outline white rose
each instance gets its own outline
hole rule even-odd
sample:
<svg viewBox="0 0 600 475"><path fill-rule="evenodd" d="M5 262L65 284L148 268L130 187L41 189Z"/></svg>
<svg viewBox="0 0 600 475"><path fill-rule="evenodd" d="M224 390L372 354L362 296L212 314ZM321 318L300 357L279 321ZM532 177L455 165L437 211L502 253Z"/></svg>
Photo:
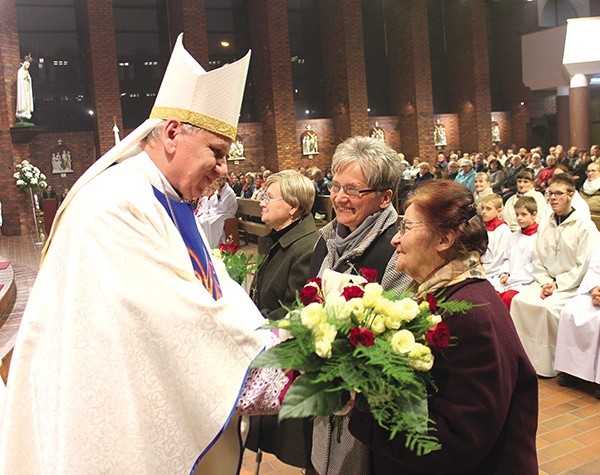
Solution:
<svg viewBox="0 0 600 475"><path fill-rule="evenodd" d="M396 311L400 314L400 318L404 321L410 322L420 313L419 306L415 301L409 298L405 298L395 302L396 307Z"/></svg>
<svg viewBox="0 0 600 475"><path fill-rule="evenodd" d="M346 304L346 299L339 295L331 295L325 302L325 307L328 313L329 314L340 320L348 320L350 317L350 308Z"/></svg>
<svg viewBox="0 0 600 475"><path fill-rule="evenodd" d="M368 283L364 288L363 303L365 307L374 307L377 302L381 296L383 292L383 288L380 284L376 283Z"/></svg>
<svg viewBox="0 0 600 475"><path fill-rule="evenodd" d="M363 321L365 317L365 309L361 298L354 298L346 302L345 307L345 311L347 311L349 315L353 314L359 322Z"/></svg>
<svg viewBox="0 0 600 475"><path fill-rule="evenodd" d="M24 186L26 183L22 180L18 179L20 180L17 180L16 184L18 185L16 186Z"/></svg>
<svg viewBox="0 0 600 475"><path fill-rule="evenodd" d="M310 329L314 329L321 323L325 320L326 316L323 306L319 303L313 302L301 310L301 321L304 326Z"/></svg>
<svg viewBox="0 0 600 475"><path fill-rule="evenodd" d="M19 179L20 175L19 173L16 173L12 176L16 179Z"/></svg>
<svg viewBox="0 0 600 475"><path fill-rule="evenodd" d="M408 356L409 360L409 364L415 369L419 371L425 372L431 370L434 362L434 358L429 347L420 343L416 343L413 348L410 352Z"/></svg>
<svg viewBox="0 0 600 475"><path fill-rule="evenodd" d="M377 315L373 320L371 324L370 329L372 330L375 335L379 335L385 332L387 328L386 325L384 317L380 315Z"/></svg>
<svg viewBox="0 0 600 475"><path fill-rule="evenodd" d="M331 358L332 355L331 342L330 342L326 340L317 340L315 343L315 353L322 358Z"/></svg>
<svg viewBox="0 0 600 475"><path fill-rule="evenodd" d="M431 323L430 327L432 328L442 321L442 317L440 315L436 314L432 314L429 318L429 319Z"/></svg>
<svg viewBox="0 0 600 475"><path fill-rule="evenodd" d="M397 331L392 337L391 342L392 349L397 353L402 354L409 353L416 346L414 335L408 330L405 329Z"/></svg>

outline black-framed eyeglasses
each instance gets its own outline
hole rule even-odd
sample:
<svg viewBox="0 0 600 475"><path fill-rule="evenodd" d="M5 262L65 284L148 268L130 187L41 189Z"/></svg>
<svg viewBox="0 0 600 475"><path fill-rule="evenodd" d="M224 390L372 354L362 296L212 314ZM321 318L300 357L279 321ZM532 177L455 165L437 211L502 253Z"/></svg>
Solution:
<svg viewBox="0 0 600 475"><path fill-rule="evenodd" d="M415 227L422 224L426 224L426 222L422 221L413 221L401 220L398 224L398 231L400 235L404 235L406 232L412 230L414 226ZM409 228L408 228L407 225L413 226Z"/></svg>
<svg viewBox="0 0 600 475"><path fill-rule="evenodd" d="M361 189L352 185L344 186L336 182L330 182L326 184L328 189L331 193L339 193L341 189L346 195L353 197L359 197L363 194L377 191L378 190L367 188L369 189Z"/></svg>

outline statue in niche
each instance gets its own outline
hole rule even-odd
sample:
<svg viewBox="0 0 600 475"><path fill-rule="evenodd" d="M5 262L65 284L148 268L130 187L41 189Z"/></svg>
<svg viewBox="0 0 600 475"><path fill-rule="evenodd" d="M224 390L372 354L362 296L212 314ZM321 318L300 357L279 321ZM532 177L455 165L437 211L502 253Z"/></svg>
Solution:
<svg viewBox="0 0 600 475"><path fill-rule="evenodd" d="M319 153L318 146L318 137L316 133L311 130L311 126L307 124L306 128L307 130L301 135L302 153L305 156L309 156L309 158Z"/></svg>
<svg viewBox="0 0 600 475"><path fill-rule="evenodd" d="M491 126L492 142L496 144L497 143L501 142L500 135L500 130L499 125L497 121L492 121Z"/></svg>
<svg viewBox="0 0 600 475"><path fill-rule="evenodd" d="M439 119L436 122L434 130L434 145L437 147L444 147L447 145L446 130L444 126Z"/></svg>
<svg viewBox="0 0 600 475"><path fill-rule="evenodd" d="M69 147L63 143L62 139L59 139L56 146L51 150L51 155L52 173L56 174L73 173L72 164L72 155L71 151Z"/></svg>
<svg viewBox="0 0 600 475"><path fill-rule="evenodd" d="M29 68L33 60L31 54L26 54L17 73L17 88L16 111L16 116L22 124L31 119L33 110L34 110L32 80L29 72Z"/></svg>
<svg viewBox="0 0 600 475"><path fill-rule="evenodd" d="M370 137L385 142L385 131L380 127L379 126L378 121L376 121L374 126L371 130L370 133Z"/></svg>
<svg viewBox="0 0 600 475"><path fill-rule="evenodd" d="M237 135L235 140L231 143L229 151L229 160L245 160L244 152L245 153L244 145L244 141L241 136Z"/></svg>

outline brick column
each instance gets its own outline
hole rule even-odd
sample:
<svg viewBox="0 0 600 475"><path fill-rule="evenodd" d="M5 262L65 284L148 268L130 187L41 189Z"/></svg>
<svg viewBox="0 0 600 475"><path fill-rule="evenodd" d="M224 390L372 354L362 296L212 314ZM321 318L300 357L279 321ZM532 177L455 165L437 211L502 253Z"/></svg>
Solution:
<svg viewBox="0 0 600 475"><path fill-rule="evenodd" d="M248 19L250 30L250 40L252 47L252 55L250 73L253 84L260 86L253 89L254 106L259 120L263 125L264 161L256 160L256 167L263 164L268 168L275 170L298 167L297 147L293 146L296 140L294 104L286 2L275 0L254 0L248 3Z"/></svg>
<svg viewBox="0 0 600 475"><path fill-rule="evenodd" d="M431 71L427 14L427 3L420 0L408 0L401 2L388 2L386 8L389 55L390 88L394 109L399 118L401 145L402 152L409 156L419 156L425 159L434 157L436 152L433 142L433 131L434 127Z"/></svg>
<svg viewBox="0 0 600 475"><path fill-rule="evenodd" d="M324 93L328 114L333 120L335 138L337 143L355 135L368 135L369 130L367 89L366 85L361 2L357 0L321 0L319 4L320 8Z"/></svg>
<svg viewBox="0 0 600 475"><path fill-rule="evenodd" d="M167 4L169 23L170 46L173 47L179 33L184 32L184 43L185 47L200 64L206 69L208 68L209 52L206 24L205 5L205 0L170 0Z"/></svg>
<svg viewBox="0 0 600 475"><path fill-rule="evenodd" d="M448 81L451 106L459 114L460 132L460 145L462 150L470 152L491 150L492 146L491 127L491 98L490 87L487 14L485 0L457 1L447 0L445 4L446 11L447 53L449 76Z"/></svg>
<svg viewBox="0 0 600 475"><path fill-rule="evenodd" d="M0 58L0 182L3 222L2 229L3 235L17 235L26 234L33 229L33 218L28 196L17 188L13 175L16 171L15 165L23 160L30 160L30 151L29 144L13 144L10 128L14 126L17 121L15 116L17 72L20 66L20 56L17 30L16 9L14 0L0 0Z"/></svg>
<svg viewBox="0 0 600 475"><path fill-rule="evenodd" d="M590 121L588 80L584 74L575 74L570 80L569 102L570 134L569 146L575 146L586 149L590 143Z"/></svg>
<svg viewBox="0 0 600 475"><path fill-rule="evenodd" d="M91 94L95 123L94 127L96 148L98 157L114 146L114 135L112 131L113 117L116 117L118 127L123 132L122 113L120 95L115 36L113 6L111 0L86 0L80 4L78 13L82 34L82 47L87 59L87 72L90 85L88 89Z"/></svg>

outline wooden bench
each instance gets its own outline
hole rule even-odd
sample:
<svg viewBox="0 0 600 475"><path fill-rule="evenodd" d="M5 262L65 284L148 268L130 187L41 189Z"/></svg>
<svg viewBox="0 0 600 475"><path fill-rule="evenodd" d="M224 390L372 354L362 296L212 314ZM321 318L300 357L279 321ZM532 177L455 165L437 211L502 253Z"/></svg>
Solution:
<svg viewBox="0 0 600 475"><path fill-rule="evenodd" d="M600 214L598 214L592 213L591 216L592 221L594 222L598 230L600 231Z"/></svg>
<svg viewBox="0 0 600 475"><path fill-rule="evenodd" d="M315 219L316 228L320 228L334 219L335 215L330 197L331 196L325 195L317 195L315 198L315 202L313 206L313 211L317 212L326 216L321 219Z"/></svg>
<svg viewBox="0 0 600 475"><path fill-rule="evenodd" d="M260 202L257 200L242 198L237 198L238 210L237 209L238 227L241 236L248 245L249 237L260 237L268 235L271 230L271 227L260 221L261 213Z"/></svg>

